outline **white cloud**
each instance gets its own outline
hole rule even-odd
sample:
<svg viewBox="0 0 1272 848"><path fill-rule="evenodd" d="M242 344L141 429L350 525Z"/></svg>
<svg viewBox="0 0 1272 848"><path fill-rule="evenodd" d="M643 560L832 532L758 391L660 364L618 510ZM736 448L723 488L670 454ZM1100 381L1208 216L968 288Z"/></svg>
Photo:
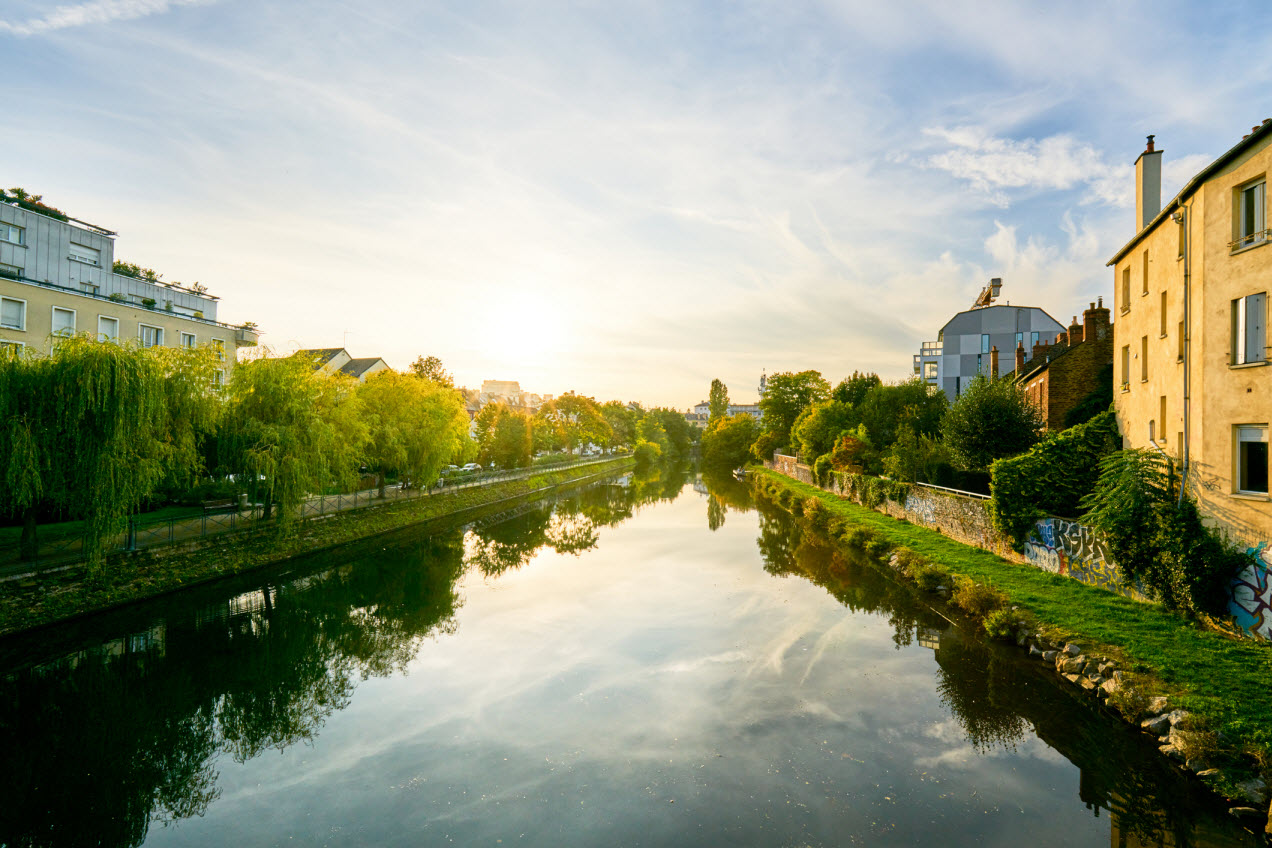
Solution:
<svg viewBox="0 0 1272 848"><path fill-rule="evenodd" d="M40 17L32 18L20 23L0 20L0 32L25 37L67 28L139 18L168 11L172 7L194 5L212 0L95 0L91 2L56 7Z"/></svg>

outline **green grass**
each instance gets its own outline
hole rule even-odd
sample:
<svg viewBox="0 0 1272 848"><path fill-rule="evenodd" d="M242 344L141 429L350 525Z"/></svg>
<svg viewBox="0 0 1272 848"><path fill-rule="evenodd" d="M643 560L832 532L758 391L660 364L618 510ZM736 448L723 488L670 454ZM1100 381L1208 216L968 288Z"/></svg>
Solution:
<svg viewBox="0 0 1272 848"><path fill-rule="evenodd" d="M203 516L202 506L169 506L139 514L136 518L147 523ZM48 540L75 537L81 532L82 521L74 520L54 523L39 523L38 534L41 540ZM20 540L22 530L21 525L0 527L0 545L17 544Z"/></svg>
<svg viewBox="0 0 1272 848"><path fill-rule="evenodd" d="M1133 601L1116 594L1025 565L1011 563L991 553L960 543L932 530L892 518L784 476L761 470L756 475L779 484L801 497L819 497L831 513L869 529L898 546L904 546L947 567L951 571L998 588L1015 604L1031 612L1051 637L1079 643L1088 654L1103 654L1120 658L1126 669L1145 673L1172 695L1172 701L1203 718L1214 729L1222 729L1232 742L1247 745L1256 752L1272 752L1272 729L1267 722L1272 713L1272 649L1267 645L1208 631L1156 605Z"/></svg>

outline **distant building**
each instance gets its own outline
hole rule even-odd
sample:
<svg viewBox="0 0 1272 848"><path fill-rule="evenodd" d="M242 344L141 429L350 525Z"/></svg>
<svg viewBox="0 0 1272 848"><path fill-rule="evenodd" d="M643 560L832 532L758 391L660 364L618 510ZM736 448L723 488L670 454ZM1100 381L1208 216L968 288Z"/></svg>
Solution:
<svg viewBox="0 0 1272 848"><path fill-rule="evenodd" d="M1161 202L1161 151L1154 148L1153 135L1135 163L1136 233L1109 262L1114 272L1115 411L1127 447L1163 450L1181 462L1188 493L1196 498L1203 515L1248 549L1265 551L1272 540L1272 503L1269 499L1269 426L1272 422L1272 377L1269 373L1269 290L1272 286L1272 254L1267 175L1272 172L1272 121L1264 121L1224 154L1201 170L1164 207Z"/></svg>
<svg viewBox="0 0 1272 848"><path fill-rule="evenodd" d="M196 283L189 286L135 275L123 265L124 274L115 272L115 232L68 216L49 206L0 194L0 351L45 350L49 337L87 333L103 341L137 340L142 347L209 347L223 364L216 372L215 379L224 383L236 361L238 348L257 344L258 335L253 325L231 326L217 321L218 299Z"/></svg>
<svg viewBox="0 0 1272 848"><path fill-rule="evenodd" d="M1012 352L1021 344L1029 351L1043 339L1053 339L1066 328L1040 308L992 304L1002 286L1001 278L994 278L983 290L969 310L957 314L941 328L936 342L924 342L913 363L915 375L924 381L941 389L951 401L958 397L976 374L991 374L992 360L997 359L996 377L1012 372L1014 364Z"/></svg>
<svg viewBox="0 0 1272 848"><path fill-rule="evenodd" d="M328 349L305 349L297 351L296 356L306 356L313 359L315 369L327 374L340 373L353 377L362 383L371 375L390 368L382 358L352 358L345 348L330 348Z"/></svg>
<svg viewBox="0 0 1272 848"><path fill-rule="evenodd" d="M1027 352L1021 345L1015 351L1016 378L1028 396L1040 410L1048 431L1062 430L1068 412L1100 388L1099 381L1113 378L1107 370L1113 363L1113 335L1108 309L1104 307L1101 299L1098 306L1093 302L1083 315L1083 322L1079 324L1076 317L1070 327L1052 343L1043 342Z"/></svg>
<svg viewBox="0 0 1272 848"><path fill-rule="evenodd" d="M692 407L691 411L685 414L687 422L700 429L705 429L709 422L710 412L710 401L702 401ZM730 404L727 408L726 415L731 416L739 414L751 415L758 422L762 420L763 415L758 403L756 404ZM767 381L766 376L762 373L759 384L760 396L763 397Z"/></svg>
<svg viewBox="0 0 1272 848"><path fill-rule="evenodd" d="M490 403L503 403L511 407L519 408L531 413L537 412L540 407L553 400L553 394L538 394L522 390L518 381L485 380L479 390L465 390L466 408L472 420L484 406Z"/></svg>

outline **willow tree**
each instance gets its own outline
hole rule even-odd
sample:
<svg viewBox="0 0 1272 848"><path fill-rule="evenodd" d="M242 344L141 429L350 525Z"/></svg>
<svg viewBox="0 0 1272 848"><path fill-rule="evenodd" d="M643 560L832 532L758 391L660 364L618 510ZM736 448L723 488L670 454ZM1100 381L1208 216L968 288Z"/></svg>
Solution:
<svg viewBox="0 0 1272 848"><path fill-rule="evenodd" d="M464 456L467 448L469 423L463 400L458 392L430 378L387 371L382 371L369 377L358 389L364 419L368 428L365 456L369 464L376 470L380 495L385 496L385 473L394 473L418 486L431 484L437 479L443 466L454 459Z"/></svg>
<svg viewBox="0 0 1272 848"><path fill-rule="evenodd" d="M188 462L189 454L172 450L167 427L168 391L160 357L136 347L99 342L83 336L59 340L47 356L9 356L0 360L0 466L3 470L3 484L0 488L0 511L22 517L21 551L25 558L38 553L37 517L45 506L83 521L83 551L90 562L98 563L111 536L123 531L128 515L135 513L165 473L165 464Z"/></svg>
<svg viewBox="0 0 1272 848"><path fill-rule="evenodd" d="M295 357L265 357L238 365L233 373L219 439L221 471L240 475L250 482L250 488L265 499L265 517L270 518L274 504L280 506L279 522L292 520L307 494L323 492L330 485L346 488L354 483L367 433L356 388L356 381L345 375L324 375L314 370L310 361Z"/></svg>

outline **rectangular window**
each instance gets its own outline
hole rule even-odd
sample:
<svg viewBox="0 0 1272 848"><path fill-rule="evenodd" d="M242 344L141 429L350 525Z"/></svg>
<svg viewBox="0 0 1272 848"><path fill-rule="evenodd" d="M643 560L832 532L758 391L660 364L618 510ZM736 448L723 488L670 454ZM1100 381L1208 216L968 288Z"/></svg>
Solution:
<svg viewBox="0 0 1272 848"><path fill-rule="evenodd" d="M100 252L98 249L82 245L71 243L68 255L69 259L100 267Z"/></svg>
<svg viewBox="0 0 1272 848"><path fill-rule="evenodd" d="M76 314L74 310L57 307L52 307L51 333L55 335L69 336L74 334L76 329Z"/></svg>
<svg viewBox="0 0 1272 848"><path fill-rule="evenodd" d="M225 372L219 369L213 371L213 385L219 387L224 385L225 377Z"/></svg>
<svg viewBox="0 0 1272 848"><path fill-rule="evenodd" d="M990 352L990 334L981 334L981 345L980 354L986 354Z"/></svg>
<svg viewBox="0 0 1272 848"><path fill-rule="evenodd" d="M1180 321L1178 325L1178 338L1177 342L1178 350L1178 361L1182 362L1184 360L1185 350L1185 326L1183 321Z"/></svg>
<svg viewBox="0 0 1272 848"><path fill-rule="evenodd" d="M25 244L24 228L4 222L0 222L0 240L19 245Z"/></svg>
<svg viewBox="0 0 1272 848"><path fill-rule="evenodd" d="M1130 346L1127 345L1122 347L1122 357L1121 380L1123 389L1129 388L1130 378Z"/></svg>
<svg viewBox="0 0 1272 848"><path fill-rule="evenodd" d="M15 356L20 356L23 350L24 345L20 342L16 342L0 340L0 357Z"/></svg>
<svg viewBox="0 0 1272 848"><path fill-rule="evenodd" d="M1231 363L1235 365L1266 361L1266 293L1258 293L1233 300L1231 308L1231 328L1232 332Z"/></svg>
<svg viewBox="0 0 1272 848"><path fill-rule="evenodd" d="M1148 336L1142 337L1140 354L1141 364L1141 381L1148 381Z"/></svg>
<svg viewBox="0 0 1272 848"><path fill-rule="evenodd" d="M1040 332L1035 332L1030 333L1031 339L1031 345L1030 350L1038 345L1040 340Z"/></svg>
<svg viewBox="0 0 1272 848"><path fill-rule="evenodd" d="M1167 404L1167 396L1160 396L1160 401L1159 416L1161 439L1164 443L1166 439L1167 428L1166 426Z"/></svg>
<svg viewBox="0 0 1272 848"><path fill-rule="evenodd" d="M180 337L180 346L187 348L194 348L196 343L196 337L194 333L181 332Z"/></svg>
<svg viewBox="0 0 1272 848"><path fill-rule="evenodd" d="M25 331L25 316L26 302L22 300L7 298L0 298L0 327L17 330Z"/></svg>
<svg viewBox="0 0 1272 848"><path fill-rule="evenodd" d="M1237 216L1237 237L1232 247L1237 248L1260 243L1266 240L1265 218L1265 182L1261 181L1239 190Z"/></svg>
<svg viewBox="0 0 1272 848"><path fill-rule="evenodd" d="M924 368L924 372L923 375L925 379L936 379L938 376L938 363L934 362L927 362L923 364Z"/></svg>
<svg viewBox="0 0 1272 848"><path fill-rule="evenodd" d="M1266 424L1259 425L1245 425L1236 427L1237 453L1237 492L1268 495L1269 459Z"/></svg>
<svg viewBox="0 0 1272 848"><path fill-rule="evenodd" d="M1160 311L1160 334L1164 339L1167 335L1168 321L1167 292L1163 291L1161 294Z"/></svg>
<svg viewBox="0 0 1272 848"><path fill-rule="evenodd" d="M1018 348L1023 346L1024 335L1023 332L1016 332L1014 338L1014 349Z"/></svg>
<svg viewBox="0 0 1272 848"><path fill-rule="evenodd" d="M119 324L118 319L107 316L99 316L98 321L98 341L118 341L119 335Z"/></svg>
<svg viewBox="0 0 1272 848"><path fill-rule="evenodd" d="M1149 255L1146 249L1142 255L1142 295L1147 295L1149 291Z"/></svg>
<svg viewBox="0 0 1272 848"><path fill-rule="evenodd" d="M218 339L211 339L211 346L215 354L216 361L225 361L225 347L224 340Z"/></svg>
<svg viewBox="0 0 1272 848"><path fill-rule="evenodd" d="M1128 312L1130 308L1130 280L1131 270L1129 264L1123 271L1122 277L1121 298L1120 309L1122 313Z"/></svg>
<svg viewBox="0 0 1272 848"><path fill-rule="evenodd" d="M162 345L164 332L162 328L152 326L143 324L138 324L139 328L138 337L143 348L148 348Z"/></svg>

